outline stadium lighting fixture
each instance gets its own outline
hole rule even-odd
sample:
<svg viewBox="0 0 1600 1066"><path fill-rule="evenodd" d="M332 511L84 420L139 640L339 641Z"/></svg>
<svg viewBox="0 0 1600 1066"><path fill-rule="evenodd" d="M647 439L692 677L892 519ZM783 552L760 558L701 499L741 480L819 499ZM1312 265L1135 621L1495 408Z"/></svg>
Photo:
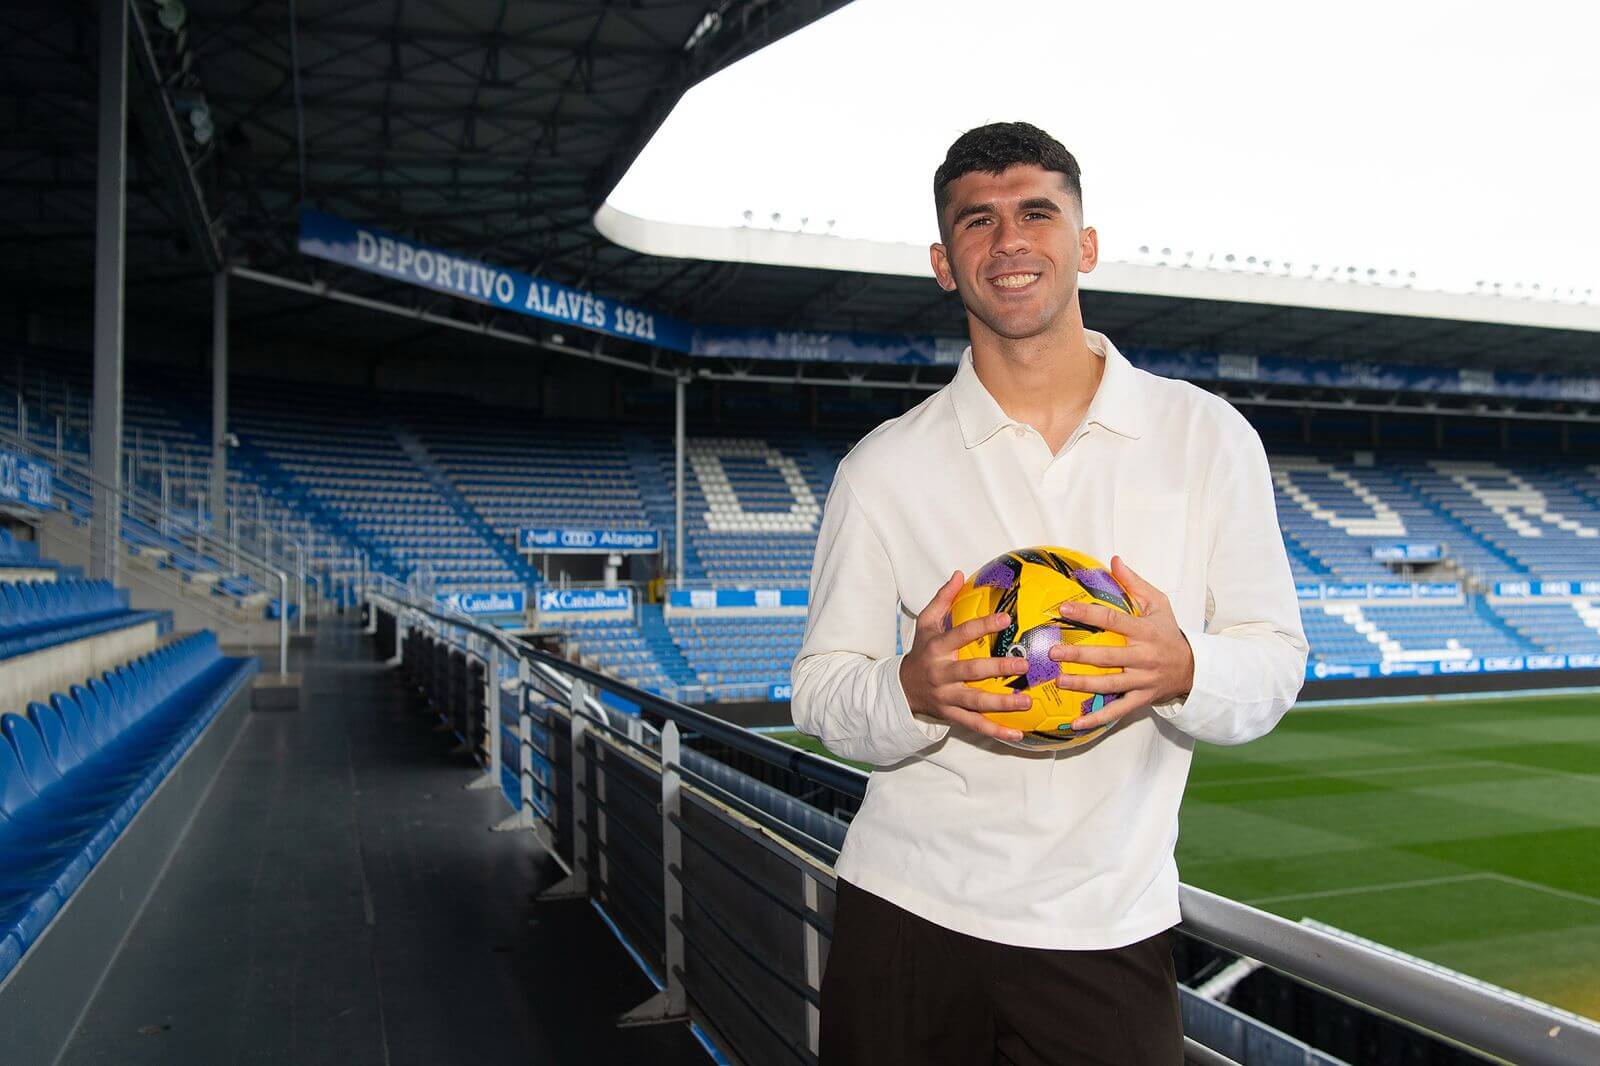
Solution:
<svg viewBox="0 0 1600 1066"><path fill-rule="evenodd" d="M186 8L181 0L157 0L159 11L158 19L161 25L170 32L177 33L183 26L186 20Z"/></svg>

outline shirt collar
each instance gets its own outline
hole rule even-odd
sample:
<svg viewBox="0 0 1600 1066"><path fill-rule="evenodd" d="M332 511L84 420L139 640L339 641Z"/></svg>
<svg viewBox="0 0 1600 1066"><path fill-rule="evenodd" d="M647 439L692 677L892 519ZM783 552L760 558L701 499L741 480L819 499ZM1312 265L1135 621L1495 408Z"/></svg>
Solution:
<svg viewBox="0 0 1600 1066"><path fill-rule="evenodd" d="M1107 337L1095 331L1085 330L1085 338L1091 351L1105 360L1102 377L1085 417L1085 422L1098 424L1120 435L1136 439L1142 434L1142 424L1136 370ZM976 375L970 345L963 353L957 372L948 388L966 448L976 447L1004 428L1016 424L1003 410Z"/></svg>

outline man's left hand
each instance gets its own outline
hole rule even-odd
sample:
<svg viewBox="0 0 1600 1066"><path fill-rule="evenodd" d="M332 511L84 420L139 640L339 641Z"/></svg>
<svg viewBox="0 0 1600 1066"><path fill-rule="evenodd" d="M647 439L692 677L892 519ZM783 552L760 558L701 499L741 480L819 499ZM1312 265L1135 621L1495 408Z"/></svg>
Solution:
<svg viewBox="0 0 1600 1066"><path fill-rule="evenodd" d="M1050 650L1052 660L1121 670L1115 674L1071 674L1070 687L1074 690L1108 695L1104 709L1073 721L1074 731L1087 731L1106 724L1149 705L1187 694L1192 686L1194 662L1189 642L1179 627L1168 597L1129 568L1120 556L1112 556L1111 571L1139 608L1139 616L1128 615L1100 604L1069 602L1059 606L1061 616L1070 621L1118 633L1127 639L1126 647L1113 647L1059 644Z"/></svg>

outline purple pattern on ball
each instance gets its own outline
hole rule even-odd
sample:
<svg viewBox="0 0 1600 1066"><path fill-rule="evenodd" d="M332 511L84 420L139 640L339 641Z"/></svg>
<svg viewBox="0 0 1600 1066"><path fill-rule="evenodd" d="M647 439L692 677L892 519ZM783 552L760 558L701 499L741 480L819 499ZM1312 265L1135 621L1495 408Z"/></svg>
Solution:
<svg viewBox="0 0 1600 1066"><path fill-rule="evenodd" d="M1017 569L1008 557L1002 557L992 561L984 566L973 580L974 587L988 587L1003 589L1011 587L1017 579Z"/></svg>
<svg viewBox="0 0 1600 1066"><path fill-rule="evenodd" d="M1060 626L1055 623L1047 623L1023 633L1016 647L1017 652L1026 657L1028 663L1027 682L1029 687L1057 679L1060 675L1060 664L1048 656L1050 649L1060 642Z"/></svg>
<svg viewBox="0 0 1600 1066"><path fill-rule="evenodd" d="M1073 572L1072 577L1096 598L1111 604L1120 606L1126 610L1129 606L1123 591L1111 574L1107 570L1092 568L1082 568Z"/></svg>

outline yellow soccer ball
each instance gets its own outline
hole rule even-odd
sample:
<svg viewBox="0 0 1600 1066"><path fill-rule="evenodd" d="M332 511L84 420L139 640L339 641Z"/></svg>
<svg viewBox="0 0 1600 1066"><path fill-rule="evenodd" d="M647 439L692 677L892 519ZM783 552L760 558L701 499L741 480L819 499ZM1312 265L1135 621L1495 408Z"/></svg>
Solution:
<svg viewBox="0 0 1600 1066"><path fill-rule="evenodd" d="M1069 601L1098 603L1130 615L1139 614L1136 604L1104 564L1089 556L1058 547L1042 546L1013 550L989 562L972 574L956 597L951 614L951 626L1001 611L1010 616L1010 626L965 645L958 654L961 659L1016 656L1027 659L1029 667L1025 674L966 682L979 690L1004 694L1027 693L1033 701L1028 710L985 713L993 722L1022 731L1022 740L1007 743L1032 752L1088 745L1110 730L1114 722L1081 734L1072 732L1071 722L1104 706L1108 697L1073 689L1073 676L1113 673L1117 670L1077 663L1059 663L1048 656L1055 644L1126 646L1126 640L1121 634L1076 623L1060 616L1058 606Z"/></svg>

